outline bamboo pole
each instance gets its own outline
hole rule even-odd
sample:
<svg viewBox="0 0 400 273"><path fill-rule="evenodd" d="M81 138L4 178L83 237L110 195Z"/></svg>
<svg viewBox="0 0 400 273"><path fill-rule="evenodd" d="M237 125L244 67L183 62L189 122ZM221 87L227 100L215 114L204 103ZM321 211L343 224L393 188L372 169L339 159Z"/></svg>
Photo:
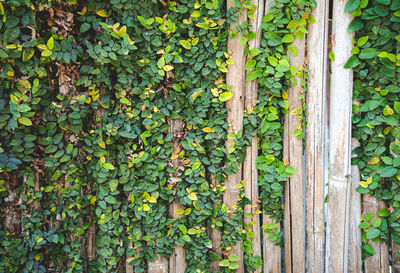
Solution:
<svg viewBox="0 0 400 273"><path fill-rule="evenodd" d="M312 16L315 18L316 22L309 25L307 38L308 80L307 102L308 108L307 115L306 142L306 185L307 189L306 193L307 207L306 236L307 241L306 246L306 271L312 273L319 273L324 271L325 247L325 226L324 203L325 137L326 115L326 98L327 88L328 58L327 54L328 32L329 0L319 0L317 6L312 12Z"/></svg>
<svg viewBox="0 0 400 273"><path fill-rule="evenodd" d="M392 250L392 272L395 273L400 273L400 260L397 256L398 253L400 253L400 248L397 246L396 246L394 241L392 239L392 246L391 244Z"/></svg>
<svg viewBox="0 0 400 273"><path fill-rule="evenodd" d="M176 246L173 251L169 259L169 272L174 273L184 273L186 268L186 260L185 262L186 254L184 248L181 246ZM180 143L185 125L185 123L181 120L174 119L170 119L169 122L170 122L169 133L174 136L173 149L173 155L178 154L180 149ZM175 201L169 207L169 216L174 219L178 219L182 217L182 215L176 215L174 212L180 208L180 203ZM176 156L172 161L172 166L176 171L175 176L181 171L179 170L180 164L180 158Z"/></svg>
<svg viewBox="0 0 400 273"><path fill-rule="evenodd" d="M164 257L160 256L155 260L148 263L148 273L183 273L186 268L185 256L186 258L185 250L180 246L176 246L173 251L169 259ZM169 126L168 133L174 135L173 142L173 155L178 154L180 147L180 141L182 137L182 133L185 125L183 121L174 119L168 119ZM174 212L180 208L180 203L175 201L168 208L169 212L169 216L173 219L177 219L181 217ZM176 170L175 176L179 173L179 167L180 161L179 157L175 157L175 158L171 160L172 167ZM175 179L179 177L170 177Z"/></svg>
<svg viewBox="0 0 400 273"><path fill-rule="evenodd" d="M377 242L371 241L369 243L371 244L375 251L374 255L369 257L365 259L364 264L364 273L389 273L389 250L387 244L381 241ZM376 214L379 210L386 207L384 202L380 200L373 196L367 194L362 196L362 200L363 208L365 213L372 213ZM376 217L372 218L375 219Z"/></svg>
<svg viewBox="0 0 400 273"><path fill-rule="evenodd" d="M256 165L256 161L258 156L258 138L256 134L251 140L251 144L246 149L246 156L243 165L243 175L245 182L245 195L251 202L251 204L245 206L244 210L246 214L250 213L253 217L245 217L245 221L249 226L254 235L254 238L248 238L253 244L253 256L262 256L261 249L262 245L261 240L260 215L255 212L259 209L258 178ZM251 30L257 34L256 38L252 39L248 43L250 49L260 47L262 33L261 32L260 26L262 22L264 10L264 0L252 0L251 3L257 7L254 16L251 20ZM245 107L246 111L252 111L252 110L257 102L258 94L258 83L256 79L252 81L246 82L245 97ZM254 272L260 273L262 268L258 268Z"/></svg>
<svg viewBox="0 0 400 273"><path fill-rule="evenodd" d="M356 190L359 185L360 179L360 174L359 169L357 165L351 165L351 179L350 201L350 205L349 234L349 263L348 272L355 273L361 273L362 269L361 232L359 228L361 211L361 196ZM360 144L357 139L352 138L352 150L361 145ZM354 154L351 156L355 156Z"/></svg>
<svg viewBox="0 0 400 273"><path fill-rule="evenodd" d="M215 227L211 229L211 237L212 241L213 251L220 256L222 255L222 252L220 247L221 245L221 231L216 227ZM210 268L212 273L213 272L217 272L219 268L219 260L217 260L212 262ZM217 185L217 181L215 176L211 176L211 179L212 183L214 186L215 188Z"/></svg>
<svg viewBox="0 0 400 273"><path fill-rule="evenodd" d="M275 243L268 240L267 234L263 233L263 229L261 227L262 241L263 273L281 273L281 247L275 245ZM268 226L276 221L267 214L263 213L262 218L262 226ZM264 7L264 16L269 12L270 5L273 0L265 0ZM263 5L262 1L257 1L260 2L258 5L260 12L259 14L262 14L261 10L263 9L262 5ZM258 31L257 35L261 37L262 34L260 28L256 28ZM258 23L259 26L262 22L263 15L261 15L261 22ZM260 45L260 40L256 46L259 47Z"/></svg>
<svg viewBox="0 0 400 273"><path fill-rule="evenodd" d="M344 65L351 55L353 33L347 32L347 28L352 19L352 15L344 12L346 2L339 0L333 0L333 29L332 33L334 38L332 50L335 55L335 61L331 63L332 72L331 79L330 102L329 160L329 166L328 185L329 189L328 202L328 238L329 242L327 245L327 272L339 273L348 271L348 253L350 200L351 176L351 120L352 102L353 74L350 69L344 69Z"/></svg>
<svg viewBox="0 0 400 273"><path fill-rule="evenodd" d="M286 138L284 149L284 153L287 157L285 158L289 164L296 169L296 173L289 178L286 186L285 195L285 238L284 242L285 248L285 262L287 273L298 272L305 272L305 203L303 177L303 144L301 139L293 134L298 127L299 121L298 116L294 114L290 114L290 112L302 106L299 96L304 92L301 86L301 80L296 74L297 84L291 87L288 91L289 113L285 117L286 126L284 134ZM298 48L298 56L290 56L290 64L296 68L305 64L305 40L296 39L292 44Z"/></svg>
<svg viewBox="0 0 400 273"><path fill-rule="evenodd" d="M236 37L228 39L228 51L234 64L228 66L228 71L226 75L226 84L232 88L233 97L226 103L227 113L227 119L229 126L228 133L235 133L239 130L243 129L243 114L244 106L245 84L245 70L244 68L246 60L245 55L245 46L240 44L241 37L238 33ZM239 198L240 191L237 186L242 182L242 165L239 164L238 172L228 176L225 184L226 188L223 198L224 203L228 206L232 217L235 214L233 206L236 206ZM240 258L239 267L236 272L244 272L243 258L243 254L241 250L241 242L239 241L230 249L230 254L235 254ZM247 18L245 12L242 12L239 16L239 20L230 27L245 22ZM229 151L233 144L229 138L225 143L226 151ZM231 7L235 7L233 0L227 0L227 7L228 11Z"/></svg>

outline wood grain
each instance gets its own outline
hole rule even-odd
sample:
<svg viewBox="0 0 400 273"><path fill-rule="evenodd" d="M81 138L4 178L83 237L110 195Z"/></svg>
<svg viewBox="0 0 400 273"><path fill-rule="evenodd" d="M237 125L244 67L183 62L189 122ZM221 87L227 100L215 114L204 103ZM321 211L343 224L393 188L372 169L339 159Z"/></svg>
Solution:
<svg viewBox="0 0 400 273"><path fill-rule="evenodd" d="M348 252L349 232L350 202L351 176L351 120L352 102L353 74L350 69L344 69L344 65L351 55L353 33L347 32L347 28L352 19L352 15L344 12L346 1L336 0L333 3L332 37L334 37L332 50L335 55L335 61L331 63L332 74L331 77L330 104L329 153L329 166L328 185L329 189L328 198L328 218L327 229L328 233L327 254L327 272L348 272Z"/></svg>

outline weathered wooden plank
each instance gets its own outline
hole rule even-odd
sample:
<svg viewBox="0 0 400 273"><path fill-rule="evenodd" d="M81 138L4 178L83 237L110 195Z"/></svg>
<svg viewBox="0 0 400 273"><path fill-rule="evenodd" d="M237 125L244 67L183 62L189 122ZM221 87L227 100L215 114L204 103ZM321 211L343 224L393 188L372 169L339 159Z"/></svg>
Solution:
<svg viewBox="0 0 400 273"><path fill-rule="evenodd" d="M328 42L328 30L329 0L319 0L316 7L312 12L312 16L315 18L316 22L309 25L307 38L308 80L307 103L308 107L307 114L306 141L306 192L307 208L306 237L307 241L306 246L306 271L312 273L319 273L324 271L325 249L324 183L325 141L326 111L326 102L328 66L327 46Z"/></svg>
<svg viewBox="0 0 400 273"><path fill-rule="evenodd" d="M303 179L303 144L301 139L293 134L298 127L299 121L297 114L290 114L290 112L302 106L300 96L303 92L301 85L301 79L296 75L297 81L297 85L291 87L288 91L289 113L284 117L287 121L287 127L284 133L288 139L288 146L283 148L287 150L287 162L296 169L296 173L289 178L286 186L285 197L285 206L290 206L290 210L285 213L289 213L290 221L284 223L285 233L290 233L290 238L285 238L285 249L290 247L291 253L289 256L285 256L285 263L287 272L305 272L305 201ZM295 67L302 69L305 62L305 40L296 39L292 44L297 47L298 51L297 56L290 56L290 64ZM288 263L291 263L291 271L288 270Z"/></svg>
<svg viewBox="0 0 400 273"><path fill-rule="evenodd" d="M226 75L226 84L232 88L233 97L226 103L227 113L227 119L229 126L228 133L235 133L239 130L243 129L243 115L244 107L245 85L245 70L244 68L246 60L245 55L245 46L240 44L241 38L239 33L236 37L228 39L228 51L234 64L228 66L228 71ZM232 216L234 215L235 211L233 207L237 204L240 191L237 186L242 182L242 165L240 164L237 173L229 175L225 183L226 189L223 198L224 203L229 207ZM244 272L243 258L243 254L241 250L241 243L240 241L231 247L230 253L236 255L240 258L239 267L236 272ZM242 12L239 16L239 20L232 25L231 28L247 20L246 12ZM233 140L228 139L225 144L227 152L231 148ZM232 0L227 0L227 8L228 10L235 5Z"/></svg>
<svg viewBox="0 0 400 273"><path fill-rule="evenodd" d="M389 273L389 250L387 244L381 241L377 242L369 241L373 248L374 248L375 254L365 259L364 264L364 273L375 273L377 272L382 273ZM362 198L362 205L365 213L372 213L376 214L379 210L386 207L384 202L371 195L365 194ZM375 219L376 217L372 218Z"/></svg>
<svg viewBox="0 0 400 273"><path fill-rule="evenodd" d="M350 199L349 236L349 259L348 272L355 273L361 273L362 269L361 232L359 228L361 211L361 196L356 190L359 185L360 179L360 173L357 165L352 165L351 170L351 179ZM353 150L360 145L357 139L352 138L352 150Z"/></svg>
<svg viewBox="0 0 400 273"><path fill-rule="evenodd" d="M250 146L246 147L246 156L243 165L243 176L245 183L245 195L251 202L251 204L245 206L244 210L246 214L249 213L253 215L253 217L245 217L245 222L250 225L250 229L254 234L254 238L248 238L253 244L253 256L262 256L261 246L262 248L261 238L260 215L255 212L260 208L259 204L258 183L258 175L256 165L256 161L258 154L258 139L257 135L252 138ZM253 19L251 19L251 31L257 33L256 37L248 42L249 48L259 48L261 41L261 31L260 27L264 13L264 0L252 0L251 3L257 7ZM245 97L245 111L251 111L257 102L258 94L258 83L256 79L252 81L246 82ZM260 268L253 271L259 273L263 269Z"/></svg>
<svg viewBox="0 0 400 273"><path fill-rule="evenodd" d="M327 256L327 271L336 273L348 271L348 251L350 199L351 177L351 118L352 100L353 74L350 69L344 69L344 65L351 55L350 52L353 46L352 41L354 34L347 32L347 28L352 19L352 15L344 12L346 2L341 0L333 0L333 7L332 34L333 39L332 44L332 50L335 55L335 61L331 63L332 70L330 96L329 163L328 185L329 189L328 198L328 222L327 227L328 233Z"/></svg>

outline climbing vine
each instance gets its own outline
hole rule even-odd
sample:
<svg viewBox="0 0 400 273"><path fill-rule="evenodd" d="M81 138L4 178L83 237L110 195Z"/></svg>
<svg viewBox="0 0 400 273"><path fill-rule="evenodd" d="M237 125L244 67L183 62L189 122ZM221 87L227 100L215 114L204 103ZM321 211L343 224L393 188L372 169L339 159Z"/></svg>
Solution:
<svg viewBox="0 0 400 273"><path fill-rule="evenodd" d="M221 270L228 272L236 267L237 257L217 254L210 238L210 227L222 231L222 251L228 251L232 245L242 239L246 257L245 264L250 271L262 265L261 257L252 257L249 228L243 223L243 205L249 201L241 197L234 217L230 220L228 210L222 201L226 176L237 171L251 137L258 134L260 155L257 161L262 208L278 222L282 221L282 200L283 183L295 170L286 164L282 156L283 117L288 110L287 91L298 74L304 81L307 69L290 67L287 51L296 56L297 49L290 44L305 33L314 1L281 0L273 2L262 24L263 35L261 49L246 48L248 73L247 81L257 79L260 87L258 103L252 111L246 113L244 130L228 136L225 104L232 96L231 88L225 84L225 74L231 61L227 46L228 35L241 35L243 44L254 37L247 22L234 30L229 27L246 8L250 17L255 7L246 1L227 11L223 1L157 1L121 0L102 1L14 0L0 3L0 209L0 257L0 268L7 272L117 272L124 269L126 260L138 272L145 272L148 262L160 256L168 257L175 246L183 246L186 251L187 272L209 272L210 261L220 260ZM276 225L263 226L271 241L281 244L281 233ZM297 134L303 136L304 109L297 109L300 125ZM226 151L224 144L228 138L236 140L232 150ZM171 214L181 217L172 217L167 208L175 201L180 207ZM171 124L180 120L180 129L171 134Z"/></svg>
<svg viewBox="0 0 400 273"><path fill-rule="evenodd" d="M396 245L400 245L400 189L399 185L400 176L399 172L400 160L399 139L400 135L399 125L400 111L399 96L400 88L398 75L400 63L400 37L399 33L400 25L400 2L388 0L357 1L352 0L347 3L345 11L352 13L355 17L348 27L348 31L355 31L354 46L351 52L352 56L345 65L346 68L352 68L354 72L353 136L359 140L361 146L355 150L357 157L353 160L353 164L357 164L361 172L361 181L357 191L363 194L369 194L385 202L388 206L378 210L376 218L374 213L363 214L361 224L363 244L363 257L365 258L374 254L374 250L370 242L380 240L389 243L392 239Z"/></svg>

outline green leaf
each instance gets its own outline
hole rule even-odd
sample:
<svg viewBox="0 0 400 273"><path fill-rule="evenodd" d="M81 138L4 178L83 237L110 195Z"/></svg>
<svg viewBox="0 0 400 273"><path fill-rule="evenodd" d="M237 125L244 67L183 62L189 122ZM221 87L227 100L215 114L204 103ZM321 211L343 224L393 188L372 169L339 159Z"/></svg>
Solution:
<svg viewBox="0 0 400 273"><path fill-rule="evenodd" d="M285 43L290 43L294 41L295 39L294 35L290 34L286 34L282 39L282 42Z"/></svg>
<svg viewBox="0 0 400 273"><path fill-rule="evenodd" d="M288 46L288 52L295 57L298 55L298 50L296 46L292 44Z"/></svg>
<svg viewBox="0 0 400 273"><path fill-rule="evenodd" d="M222 103L223 102L230 100L233 96L233 93L229 92L224 92L219 95L219 99Z"/></svg>
<svg viewBox="0 0 400 273"><path fill-rule="evenodd" d="M29 60L33 57L34 53L35 52L33 48L28 48L24 50L22 55L22 59L24 63L25 62Z"/></svg>
<svg viewBox="0 0 400 273"><path fill-rule="evenodd" d="M178 225L178 227L183 234L186 234L187 233L187 229L186 226L182 225Z"/></svg>
<svg viewBox="0 0 400 273"><path fill-rule="evenodd" d="M116 199L112 196L106 196L108 197L104 197L106 198L104 199L107 203L112 204L116 204Z"/></svg>
<svg viewBox="0 0 400 273"><path fill-rule="evenodd" d="M228 267L230 263L229 260L225 259L219 262L219 266L224 267Z"/></svg>
<svg viewBox="0 0 400 273"><path fill-rule="evenodd" d="M362 47L364 45L365 45L369 38L369 36L364 36L360 38L359 38L357 42L357 46Z"/></svg>
<svg viewBox="0 0 400 273"><path fill-rule="evenodd" d="M359 65L361 63L357 56L353 55L353 57L352 55L346 63L345 62L344 68L350 68L350 69L355 67Z"/></svg>
<svg viewBox="0 0 400 273"><path fill-rule="evenodd" d="M189 192L188 198L193 201L197 201L198 199L195 193L191 192L190 194Z"/></svg>
<svg viewBox="0 0 400 273"><path fill-rule="evenodd" d="M229 255L228 259L230 259L228 260L232 262L236 262L240 261L240 257L236 256L238 255L232 254L230 255Z"/></svg>
<svg viewBox="0 0 400 273"><path fill-rule="evenodd" d="M51 36L47 42L47 47L51 50L55 49L54 48L54 38L52 37Z"/></svg>
<svg viewBox="0 0 400 273"><path fill-rule="evenodd" d="M179 41L180 43L185 49L190 50L192 46L191 45L187 40L181 40Z"/></svg>
<svg viewBox="0 0 400 273"><path fill-rule="evenodd" d="M373 58L379 54L380 52L374 48L364 48L366 49L362 49L359 55L359 58L362 59L369 59Z"/></svg>
<svg viewBox="0 0 400 273"><path fill-rule="evenodd" d="M394 103L394 110L398 113L400 114L400 102L396 101Z"/></svg>
<svg viewBox="0 0 400 273"><path fill-rule="evenodd" d="M83 33L89 30L91 26L89 23L85 22L81 25L80 30L80 32Z"/></svg>
<svg viewBox="0 0 400 273"><path fill-rule="evenodd" d="M382 217L386 217L390 215L390 213L388 209L387 208L383 208L379 210L377 214Z"/></svg>
<svg viewBox="0 0 400 273"><path fill-rule="evenodd" d="M357 9L360 5L360 0L350 0L346 3L344 11L347 13L351 12Z"/></svg>
<svg viewBox="0 0 400 273"><path fill-rule="evenodd" d="M380 175L382 177L391 177L395 175L396 175L398 170L397 169L392 167L393 166L389 166L385 167L381 170Z"/></svg>
<svg viewBox="0 0 400 273"><path fill-rule="evenodd" d="M235 263L230 263L229 265L229 269L230 269L234 270L239 268L239 264Z"/></svg>
<svg viewBox="0 0 400 273"><path fill-rule="evenodd" d="M333 62L335 61L335 55L333 51L330 51L328 55L329 59Z"/></svg>
<svg viewBox="0 0 400 273"><path fill-rule="evenodd" d="M32 125L32 121L28 118L24 117L19 117L18 120L18 122L26 126L30 126Z"/></svg>
<svg viewBox="0 0 400 273"><path fill-rule="evenodd" d="M116 168L110 163L104 163L103 166L105 169L109 170L113 170Z"/></svg>
<svg viewBox="0 0 400 273"><path fill-rule="evenodd" d="M358 30L362 29L364 24L363 23L360 19L356 18L352 20L349 25L347 31L350 32L358 31Z"/></svg>
<svg viewBox="0 0 400 273"><path fill-rule="evenodd" d="M366 237L368 238L366 239L373 239L377 238L380 234L380 230L376 228L371 228L367 233Z"/></svg>
<svg viewBox="0 0 400 273"><path fill-rule="evenodd" d="M8 58L9 56L8 55L4 50L0 49L0 58Z"/></svg>
<svg viewBox="0 0 400 273"><path fill-rule="evenodd" d="M182 239L185 241L190 243L192 241L189 235L186 234L182 236Z"/></svg>
<svg viewBox="0 0 400 273"><path fill-rule="evenodd" d="M250 70L252 68L256 65L256 60L254 59L250 59L250 61L249 59L245 65L245 69L247 70Z"/></svg>

